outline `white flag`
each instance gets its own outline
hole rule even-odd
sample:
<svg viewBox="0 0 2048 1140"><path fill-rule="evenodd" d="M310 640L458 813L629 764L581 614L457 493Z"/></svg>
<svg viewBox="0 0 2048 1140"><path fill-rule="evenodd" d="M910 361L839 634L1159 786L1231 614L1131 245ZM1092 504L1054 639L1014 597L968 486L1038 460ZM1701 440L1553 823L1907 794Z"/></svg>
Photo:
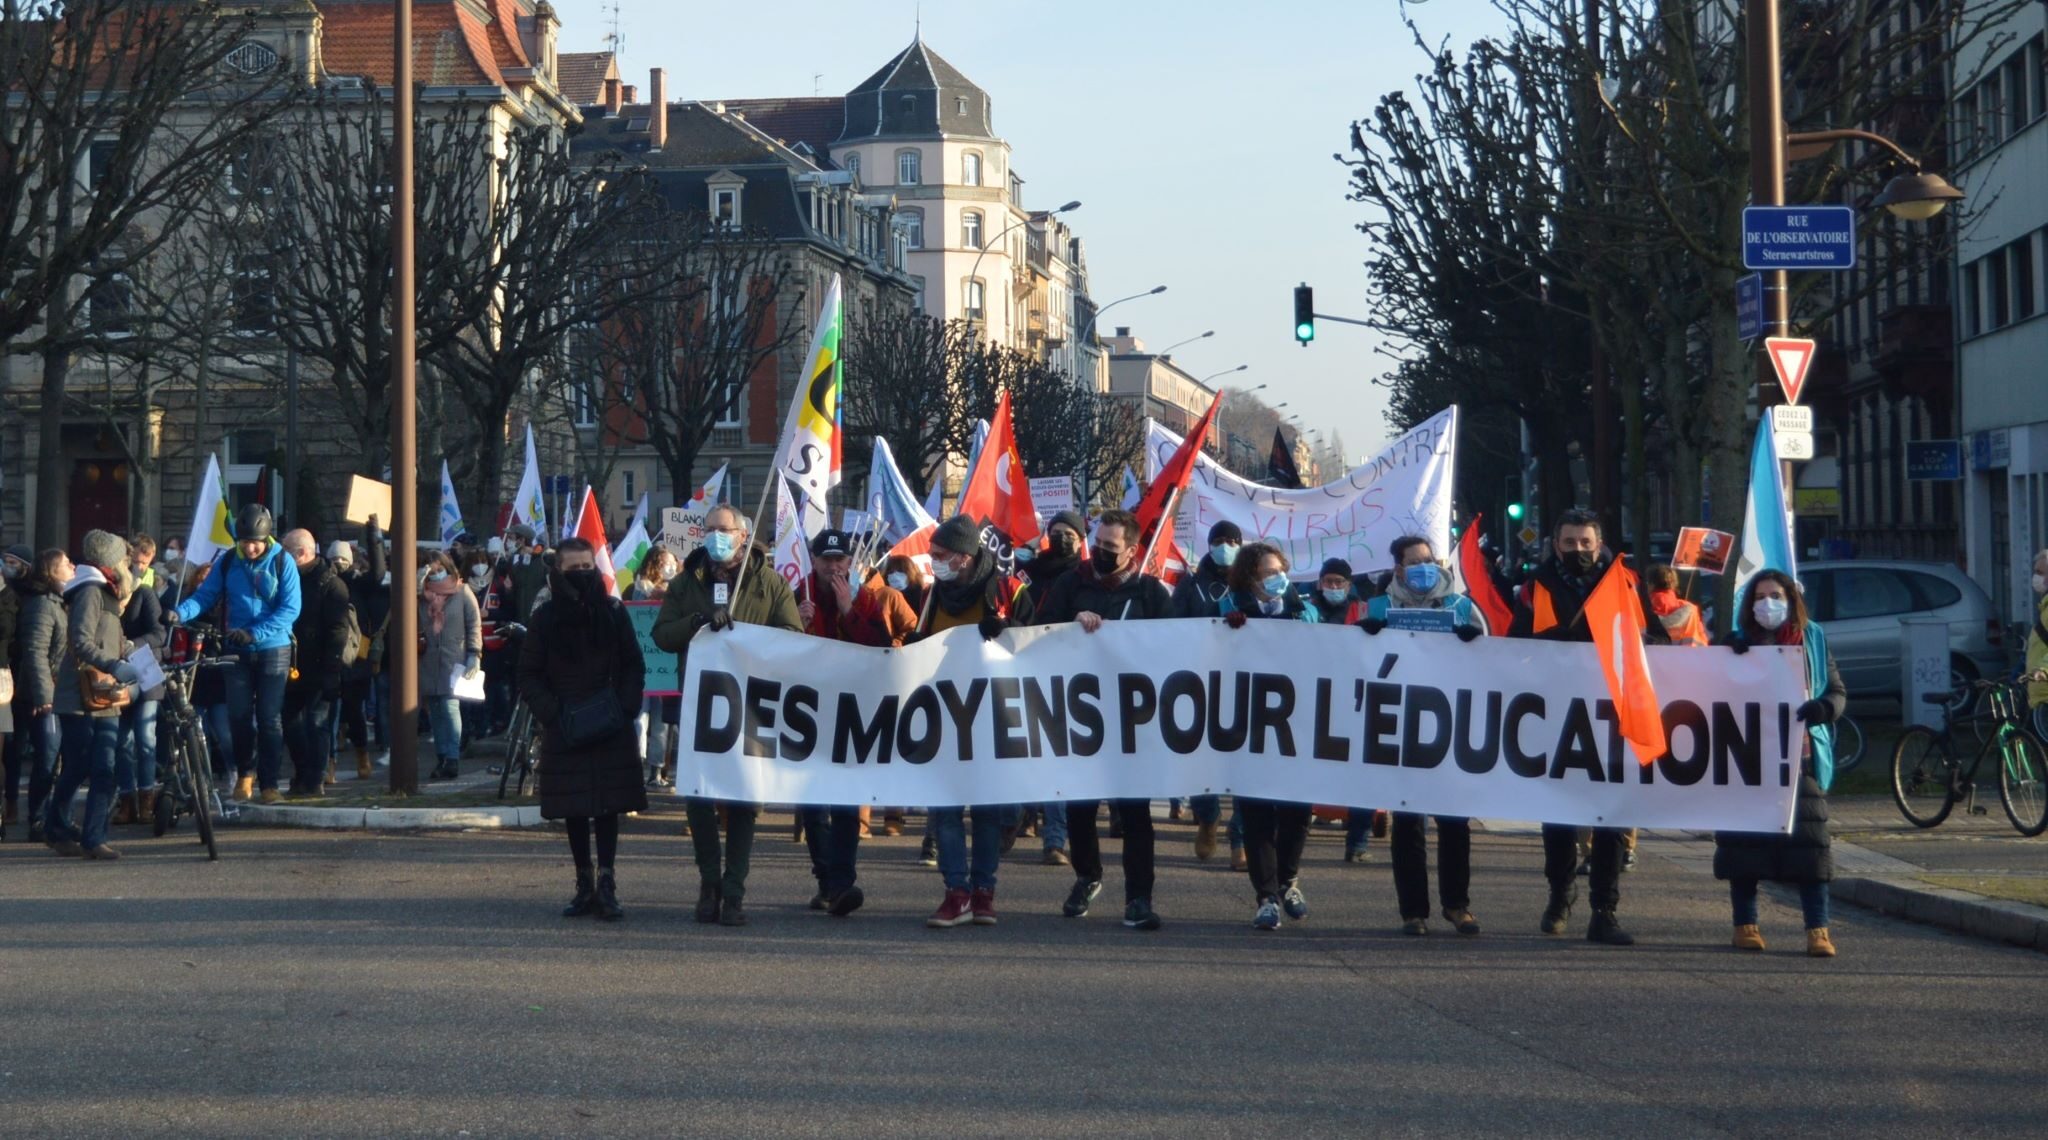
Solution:
<svg viewBox="0 0 2048 1140"><path fill-rule="evenodd" d="M194 507L194 516L185 544L186 565L192 567L210 564L217 554L231 546L233 541L228 524L229 514L220 467L216 456L209 454L201 488Z"/></svg>
<svg viewBox="0 0 2048 1140"><path fill-rule="evenodd" d="M447 461L444 459L441 468L441 495L439 517L439 539L445 544L451 543L467 529L458 504Z"/></svg>
<svg viewBox="0 0 2048 1140"><path fill-rule="evenodd" d="M774 555L775 567L793 589L800 591L811 572L811 563L803 515L792 495L787 481L778 477Z"/></svg>
<svg viewBox="0 0 2048 1140"><path fill-rule="evenodd" d="M693 511L706 511L720 502L723 483L730 463L720 466L685 505L685 509Z"/></svg>
<svg viewBox="0 0 2048 1140"><path fill-rule="evenodd" d="M818 530L828 525L827 501L830 491L841 482L843 454L841 419L842 369L840 361L842 314L842 284L836 273L826 291L772 469L796 487L808 530Z"/></svg>
<svg viewBox="0 0 2048 1140"><path fill-rule="evenodd" d="M511 521L532 527L537 538L544 539L547 533L545 497L542 490L537 450L530 423L526 429L525 439L524 470L512 504Z"/></svg>

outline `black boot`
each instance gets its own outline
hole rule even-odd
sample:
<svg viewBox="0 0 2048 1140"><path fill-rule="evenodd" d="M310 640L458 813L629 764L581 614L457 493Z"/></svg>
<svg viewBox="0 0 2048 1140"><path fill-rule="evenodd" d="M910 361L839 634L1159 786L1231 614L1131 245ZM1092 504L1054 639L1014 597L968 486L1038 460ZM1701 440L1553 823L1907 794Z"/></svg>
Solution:
<svg viewBox="0 0 2048 1140"><path fill-rule="evenodd" d="M1577 894L1575 884L1562 887L1551 887L1549 902L1541 918L1540 929L1542 933L1553 935L1564 933Z"/></svg>
<svg viewBox="0 0 2048 1140"><path fill-rule="evenodd" d="M746 916L739 898L722 900L718 921L720 925L730 927L738 927L747 925Z"/></svg>
<svg viewBox="0 0 2048 1140"><path fill-rule="evenodd" d="M592 913L597 903L597 896L591 871L586 868L579 868L576 877L576 894L570 902L561 912L564 918L581 917Z"/></svg>
<svg viewBox="0 0 2048 1140"><path fill-rule="evenodd" d="M1586 936L1588 941L1618 946L1634 945L1634 937L1619 927L1615 910L1609 909L1595 911Z"/></svg>
<svg viewBox="0 0 2048 1140"><path fill-rule="evenodd" d="M596 910L599 921L614 922L624 918L624 911L617 898L613 871L608 867L599 872L596 887Z"/></svg>
<svg viewBox="0 0 2048 1140"><path fill-rule="evenodd" d="M718 922L721 898L721 892L719 886L713 882L700 885L700 896L695 909L694 918L698 924L712 924Z"/></svg>

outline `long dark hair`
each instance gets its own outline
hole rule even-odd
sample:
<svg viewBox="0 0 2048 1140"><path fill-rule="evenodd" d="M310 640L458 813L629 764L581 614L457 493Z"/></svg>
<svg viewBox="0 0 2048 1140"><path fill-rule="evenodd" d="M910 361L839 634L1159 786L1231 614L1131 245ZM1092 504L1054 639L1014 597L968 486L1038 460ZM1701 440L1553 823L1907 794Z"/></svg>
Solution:
<svg viewBox="0 0 2048 1140"><path fill-rule="evenodd" d="M1286 554L1276 545L1263 542L1254 542L1241 547L1229 568L1227 583L1233 593L1250 597L1258 597L1260 576L1259 567L1267 553L1276 556L1280 561L1283 573L1290 568Z"/></svg>
<svg viewBox="0 0 2048 1140"><path fill-rule="evenodd" d="M63 549L54 547L42 550L36 557L33 566L24 579L24 585L32 587L32 592L45 592L59 595L62 591L62 584L56 581L54 571L57 564L69 556Z"/></svg>
<svg viewBox="0 0 2048 1140"><path fill-rule="evenodd" d="M1745 587L1737 615L1737 624L1744 639L1753 644L1770 643L1778 637L1778 631L1765 630L1756 620L1754 610L1756 586L1761 582L1768 580L1778 583L1786 594L1788 602L1788 617L1782 629L1792 629L1803 639L1809 612L1800 586L1794 578L1778 570L1770 569L1759 572Z"/></svg>

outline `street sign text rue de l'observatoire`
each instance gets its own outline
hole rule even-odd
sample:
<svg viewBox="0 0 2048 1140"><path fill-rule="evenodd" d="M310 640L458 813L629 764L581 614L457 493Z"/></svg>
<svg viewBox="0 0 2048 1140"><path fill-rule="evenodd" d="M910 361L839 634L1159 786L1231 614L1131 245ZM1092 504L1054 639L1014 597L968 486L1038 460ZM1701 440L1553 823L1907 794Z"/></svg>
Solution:
<svg viewBox="0 0 2048 1140"><path fill-rule="evenodd" d="M1807 270L1836 271L1852 269L1856 263L1854 210L1844 206L1754 206L1745 208L1743 218L1743 267L1752 270Z"/></svg>

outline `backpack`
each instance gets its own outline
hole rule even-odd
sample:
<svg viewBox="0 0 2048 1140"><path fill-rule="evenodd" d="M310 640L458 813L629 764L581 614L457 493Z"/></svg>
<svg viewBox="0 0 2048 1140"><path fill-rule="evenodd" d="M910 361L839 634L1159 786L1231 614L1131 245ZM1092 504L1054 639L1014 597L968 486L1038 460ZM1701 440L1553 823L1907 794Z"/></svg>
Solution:
<svg viewBox="0 0 2048 1140"><path fill-rule="evenodd" d="M355 606L351 603L344 603L344 630L340 650L341 665L345 668L352 667L364 659L369 648L369 642L361 627Z"/></svg>

